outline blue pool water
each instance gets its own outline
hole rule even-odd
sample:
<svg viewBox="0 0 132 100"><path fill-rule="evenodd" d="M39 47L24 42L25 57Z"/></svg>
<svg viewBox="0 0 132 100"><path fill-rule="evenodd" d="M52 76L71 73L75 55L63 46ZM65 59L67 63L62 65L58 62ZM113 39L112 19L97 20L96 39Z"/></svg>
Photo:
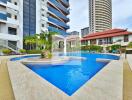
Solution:
<svg viewBox="0 0 132 100"><path fill-rule="evenodd" d="M10 59L10 61L16 61L21 60L25 58L28 58L39 57L39 55L30 55L28 56L24 56L13 58Z"/></svg>
<svg viewBox="0 0 132 100"><path fill-rule="evenodd" d="M71 60L63 64L54 65L50 65L28 64L26 66L36 73L49 82L70 96L74 93L84 84L89 80L98 72L108 63L104 62L96 62L96 58L104 58L118 60L119 58L119 57L111 55L95 54L81 53L81 55L77 53L70 53L66 56L79 56L88 58L85 60L79 61L81 60Z"/></svg>

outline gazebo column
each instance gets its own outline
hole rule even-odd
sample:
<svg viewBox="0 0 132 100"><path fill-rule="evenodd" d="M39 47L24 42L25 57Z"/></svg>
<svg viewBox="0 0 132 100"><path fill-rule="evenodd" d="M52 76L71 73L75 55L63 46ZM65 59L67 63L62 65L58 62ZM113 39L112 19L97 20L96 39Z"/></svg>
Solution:
<svg viewBox="0 0 132 100"><path fill-rule="evenodd" d="M65 37L64 39L64 53L66 56L67 52L67 44L66 46L67 42L66 44L67 39Z"/></svg>

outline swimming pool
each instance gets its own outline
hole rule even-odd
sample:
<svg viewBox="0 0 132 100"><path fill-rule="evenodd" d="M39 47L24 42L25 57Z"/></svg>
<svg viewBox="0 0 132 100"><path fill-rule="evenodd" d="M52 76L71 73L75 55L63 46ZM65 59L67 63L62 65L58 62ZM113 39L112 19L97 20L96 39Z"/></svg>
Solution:
<svg viewBox="0 0 132 100"><path fill-rule="evenodd" d="M82 54L74 53L68 53L67 56L79 56L88 58L85 60L74 60L74 59L67 62L63 64L53 65L35 64L26 64L26 66L36 73L49 82L70 96L73 94L82 86L89 80L98 72L106 65L109 63L107 62L96 62L96 58L102 58L118 60L120 58L117 56L101 54L96 54L80 53Z"/></svg>

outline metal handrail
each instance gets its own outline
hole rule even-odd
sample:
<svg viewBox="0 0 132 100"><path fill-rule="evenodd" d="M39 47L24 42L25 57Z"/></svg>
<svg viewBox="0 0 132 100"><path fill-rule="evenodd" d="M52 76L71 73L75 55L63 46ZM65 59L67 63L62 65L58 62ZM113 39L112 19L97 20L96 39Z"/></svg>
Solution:
<svg viewBox="0 0 132 100"><path fill-rule="evenodd" d="M4 44L0 42L0 45L9 49L10 49L15 52L19 53L19 51L20 49L16 46L13 44L8 42L8 44Z"/></svg>

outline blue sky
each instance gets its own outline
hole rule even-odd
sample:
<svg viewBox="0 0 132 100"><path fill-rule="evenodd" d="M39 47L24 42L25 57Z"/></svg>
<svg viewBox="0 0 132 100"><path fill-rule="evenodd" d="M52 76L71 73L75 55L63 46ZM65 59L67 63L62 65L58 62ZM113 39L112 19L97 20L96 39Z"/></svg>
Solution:
<svg viewBox="0 0 132 100"><path fill-rule="evenodd" d="M129 28L127 29L132 30L132 0L112 0L112 14L113 18L112 16L113 22L113 28L125 28L123 29ZM70 30L67 31L80 31L80 29L85 27L89 26L88 11L88 0L70 0L70 16L69 14L70 20L69 24L70 26Z"/></svg>

